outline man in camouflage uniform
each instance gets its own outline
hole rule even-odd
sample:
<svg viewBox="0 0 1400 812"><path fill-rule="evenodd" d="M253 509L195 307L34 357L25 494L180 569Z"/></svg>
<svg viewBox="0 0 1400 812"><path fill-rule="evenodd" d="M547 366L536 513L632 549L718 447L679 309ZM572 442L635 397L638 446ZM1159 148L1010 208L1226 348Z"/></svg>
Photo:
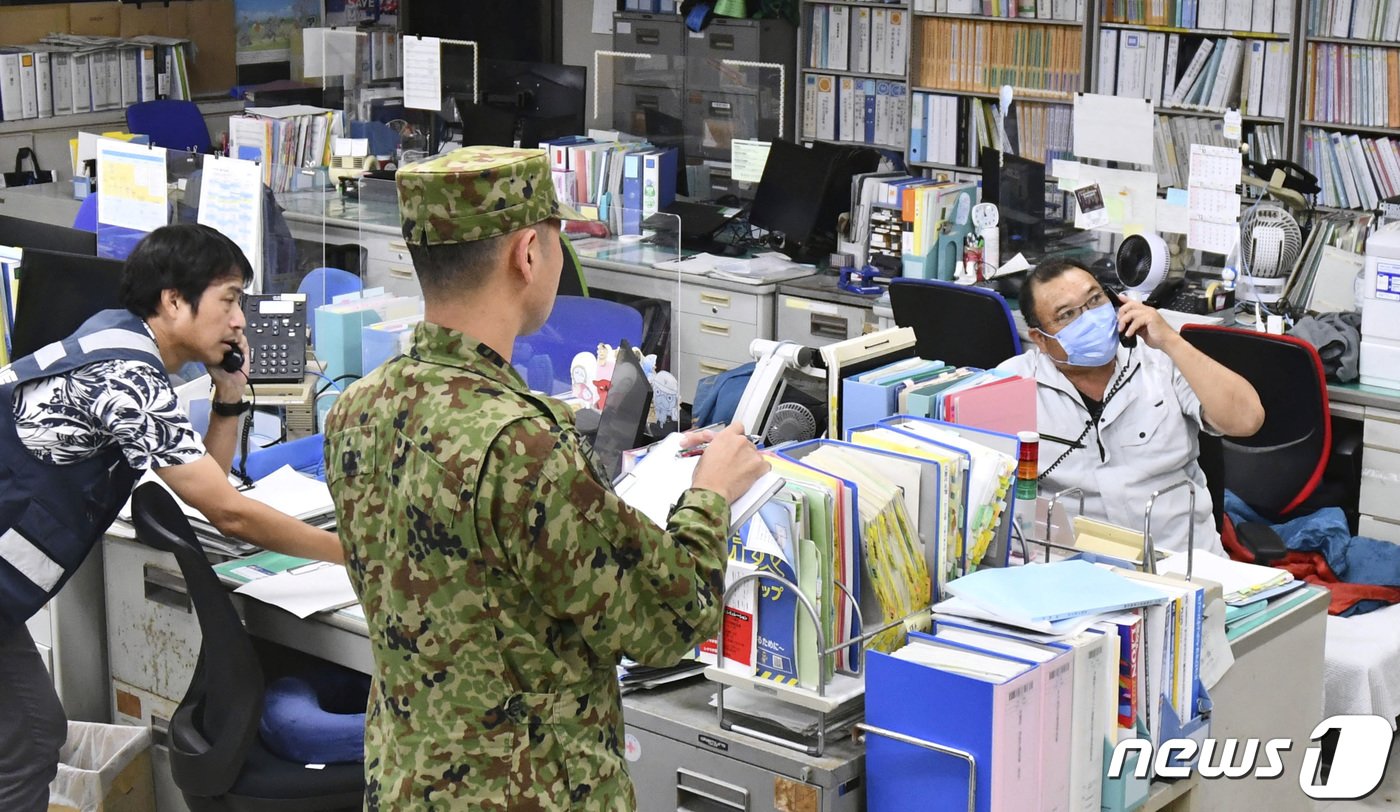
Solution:
<svg viewBox="0 0 1400 812"><path fill-rule="evenodd" d="M594 471L566 406L531 392L508 363L515 338L538 330L551 310L562 263L560 218L582 219L555 199L547 158L539 151L474 146L403 168L397 178L403 226L427 305L410 350L349 387L332 408L326 428L327 471L351 578L365 611L377 669L368 711L366 738L367 809L622 810L636 806L622 755L623 729L615 666L624 653L643 662L670 663L718 629L730 501L742 494L768 466L735 428L714 435L665 532L623 504Z"/></svg>

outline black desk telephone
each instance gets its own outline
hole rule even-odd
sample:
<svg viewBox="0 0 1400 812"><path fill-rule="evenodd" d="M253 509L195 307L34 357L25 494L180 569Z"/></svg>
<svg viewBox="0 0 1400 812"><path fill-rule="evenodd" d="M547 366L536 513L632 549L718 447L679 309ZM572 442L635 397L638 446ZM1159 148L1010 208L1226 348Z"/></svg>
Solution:
<svg viewBox="0 0 1400 812"><path fill-rule="evenodd" d="M247 295L242 299L246 322L245 331L251 353L248 382L299 382L303 381L307 344L306 304L304 298L279 295ZM240 351L235 348L225 354L219 365L226 371L235 372L241 369L244 360Z"/></svg>

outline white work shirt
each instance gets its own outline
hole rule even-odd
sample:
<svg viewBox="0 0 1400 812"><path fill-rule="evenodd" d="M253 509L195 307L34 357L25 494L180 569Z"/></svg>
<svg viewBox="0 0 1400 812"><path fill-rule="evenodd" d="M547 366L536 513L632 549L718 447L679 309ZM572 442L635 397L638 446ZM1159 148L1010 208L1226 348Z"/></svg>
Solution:
<svg viewBox="0 0 1400 812"><path fill-rule="evenodd" d="M1188 478L1195 486L1195 549L1224 554L1213 520L1212 503L1198 459L1199 449L1198 431L1205 426L1200 400L1166 354L1139 343L1132 351L1119 347L1115 370L1105 397L1127 363L1126 381L1104 406L1097 428L1090 428L1082 441L1085 447L1071 452L1040 483L1040 494L1049 495L1074 486L1084 490L1084 514L1139 531L1144 527L1146 505L1152 493ZM1092 419L1080 393L1047 355L1035 347L1002 363L998 368L1037 380L1037 418L1039 431L1070 440L1078 438ZM1152 534L1156 550L1183 551L1187 546L1189 494L1185 487L1159 496L1152 514ZM1042 474L1066 451L1065 445L1042 438L1039 445L1039 469ZM1072 514L1078 505L1075 498L1069 496L1064 507Z"/></svg>

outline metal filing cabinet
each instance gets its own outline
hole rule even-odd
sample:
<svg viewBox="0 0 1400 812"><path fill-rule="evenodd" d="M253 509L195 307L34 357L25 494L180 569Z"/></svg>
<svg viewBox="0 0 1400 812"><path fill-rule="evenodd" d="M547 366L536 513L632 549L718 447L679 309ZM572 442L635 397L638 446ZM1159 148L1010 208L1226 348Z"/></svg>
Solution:
<svg viewBox="0 0 1400 812"><path fill-rule="evenodd" d="M648 58L613 57L599 71L611 71L613 123L619 130L644 136L659 146L682 146L687 165L707 164L712 170L713 190L689 189L691 196L703 198L740 190L727 178L733 138L770 141L781 136L795 138L795 78L792 74L796 48L796 31L784 20L713 18L702 32L689 32L679 16L621 11L614 15L613 50L628 54L650 54ZM598 80L608 85L606 72Z"/></svg>
<svg viewBox="0 0 1400 812"><path fill-rule="evenodd" d="M688 32L686 48L684 117L688 160L702 160L712 165L714 194L744 192L728 179L732 139L755 139L765 141L796 137L794 67L796 46L795 29L783 19L739 19L715 17L702 32ZM785 66L780 72L774 65Z"/></svg>
<svg viewBox="0 0 1400 812"><path fill-rule="evenodd" d="M614 14L613 50L630 54L648 54L646 58L616 58L610 62L613 75L613 126L624 132L648 136L657 146L680 146L682 136L682 91L685 75L685 28L679 16L634 12Z"/></svg>
<svg viewBox="0 0 1400 812"><path fill-rule="evenodd" d="M1367 405L1364 414L1362 472L1360 486L1358 535L1400 543L1400 500L1394 499L1400 480L1400 412Z"/></svg>
<svg viewBox="0 0 1400 812"><path fill-rule="evenodd" d="M743 735L720 730L709 701L717 686L709 681L692 681L675 688L635 693L623 698L628 769L636 788L638 808L654 812L666 810L704 810L716 812L856 812L864 809L864 749L847 738L828 744L823 757L812 757Z"/></svg>

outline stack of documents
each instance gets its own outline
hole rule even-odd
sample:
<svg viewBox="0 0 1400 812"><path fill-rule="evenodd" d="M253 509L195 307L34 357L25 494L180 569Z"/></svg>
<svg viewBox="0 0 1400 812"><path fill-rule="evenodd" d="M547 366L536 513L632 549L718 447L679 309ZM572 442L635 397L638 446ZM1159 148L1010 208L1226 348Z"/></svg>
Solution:
<svg viewBox="0 0 1400 812"><path fill-rule="evenodd" d="M1197 552L1194 556L1192 575L1221 584L1226 603L1231 606L1244 606L1286 593L1302 586L1302 582L1296 581L1292 573L1281 569L1236 561L1208 552ZM1173 554L1157 564L1158 572L1186 575L1189 560L1185 552Z"/></svg>
<svg viewBox="0 0 1400 812"><path fill-rule="evenodd" d="M253 487L243 491L244 495L312 525L328 529L334 526L335 518L334 505L325 483L303 474L288 466L284 466L255 483ZM254 545L224 536L200 511L182 501L171 491L206 550L228 556L243 557L259 549ZM129 500L119 513L118 521L125 524L124 528L112 528L121 536L131 526L132 508ZM156 474L149 472L141 480L156 482L169 489Z"/></svg>
<svg viewBox="0 0 1400 812"><path fill-rule="evenodd" d="M1160 590L1134 581L1110 569L1080 560L1067 560L1045 564L1032 563L1014 567L981 570L950 582L947 587L949 593L981 608L1009 618L1036 621L1056 621L1083 615L1093 615L1163 603L1166 599Z"/></svg>
<svg viewBox="0 0 1400 812"><path fill-rule="evenodd" d="M665 528L671 511L691 484L695 470L702 458L698 455L683 455L680 434L673 434L649 448L632 469L618 479L615 485L616 494L630 506L643 514L659 527ZM782 487L782 478L771 471L759 479L740 499L730 506L731 528L738 528L765 502Z"/></svg>
<svg viewBox="0 0 1400 812"><path fill-rule="evenodd" d="M938 421L900 415L849 432L853 442L939 462L945 482L940 488L947 494L947 511L941 514L943 542L937 549L942 557L935 571L937 595L948 578L959 577L984 562L1005 564L1011 519L1011 495L1020 443L1016 436ZM995 543L998 550L989 555Z"/></svg>
<svg viewBox="0 0 1400 812"><path fill-rule="evenodd" d="M344 565L308 560L269 551L264 551L245 558L228 561L216 566L215 570L222 579L240 584L234 591L286 610L303 619L314 613L333 610L356 604L357 600Z"/></svg>
<svg viewBox="0 0 1400 812"><path fill-rule="evenodd" d="M663 667L646 666L625 657L617 667L620 690L623 695L639 690L648 690L704 674L705 663L693 659L686 659L673 666Z"/></svg>
<svg viewBox="0 0 1400 812"><path fill-rule="evenodd" d="M940 362L915 358L902 360L844 379L842 386L845 431L897 414L931 418L1011 434L1036 429L1035 381L998 370L980 370L969 367L953 367Z"/></svg>

